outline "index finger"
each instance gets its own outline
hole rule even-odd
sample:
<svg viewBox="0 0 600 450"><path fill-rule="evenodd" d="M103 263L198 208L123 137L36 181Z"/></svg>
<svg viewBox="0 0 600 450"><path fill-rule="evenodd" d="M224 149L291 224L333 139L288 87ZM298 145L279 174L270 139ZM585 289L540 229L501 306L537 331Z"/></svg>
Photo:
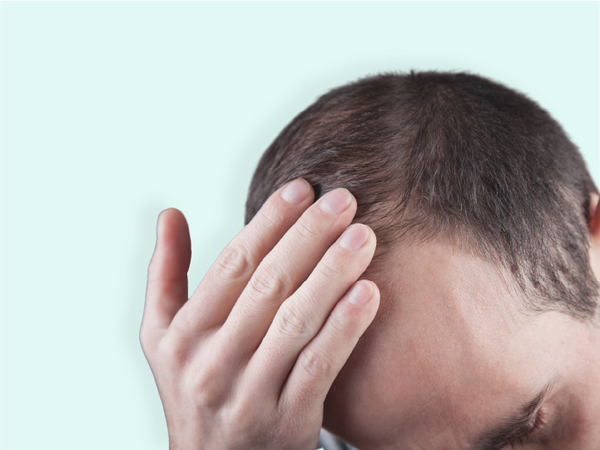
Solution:
<svg viewBox="0 0 600 450"><path fill-rule="evenodd" d="M224 323L232 308L254 272L262 260L275 246L287 231L313 202L314 193L309 183L300 178L281 187L270 197L249 224L239 233L233 239L222 252L201 281L191 298L182 308L174 320L184 317L185 327L192 327L196 330L213 328Z"/></svg>

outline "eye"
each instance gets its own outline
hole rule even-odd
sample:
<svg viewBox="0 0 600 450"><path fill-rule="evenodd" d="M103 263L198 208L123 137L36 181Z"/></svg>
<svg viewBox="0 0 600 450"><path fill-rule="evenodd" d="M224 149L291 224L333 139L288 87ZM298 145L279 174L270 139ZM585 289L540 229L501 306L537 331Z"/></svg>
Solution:
<svg viewBox="0 0 600 450"><path fill-rule="evenodd" d="M536 415L524 426L522 430L519 434L514 436L509 440L508 444L512 447L516 445L521 445L529 443L533 441L538 436L539 432L543 427L544 423L544 417L542 412L538 411Z"/></svg>

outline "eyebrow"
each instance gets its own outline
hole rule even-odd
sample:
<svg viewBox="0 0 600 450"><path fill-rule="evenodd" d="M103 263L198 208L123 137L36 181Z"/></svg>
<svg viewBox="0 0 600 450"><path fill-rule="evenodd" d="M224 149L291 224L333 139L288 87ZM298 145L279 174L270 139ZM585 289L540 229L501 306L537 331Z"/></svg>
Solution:
<svg viewBox="0 0 600 450"><path fill-rule="evenodd" d="M476 450L499 450L509 444L511 440L523 434L529 430L529 425L536 415L542 403L547 399L556 383L556 377L544 386L544 388L533 399L522 406L519 413L508 420L504 420L502 424L484 434L479 440L480 444L476 448Z"/></svg>

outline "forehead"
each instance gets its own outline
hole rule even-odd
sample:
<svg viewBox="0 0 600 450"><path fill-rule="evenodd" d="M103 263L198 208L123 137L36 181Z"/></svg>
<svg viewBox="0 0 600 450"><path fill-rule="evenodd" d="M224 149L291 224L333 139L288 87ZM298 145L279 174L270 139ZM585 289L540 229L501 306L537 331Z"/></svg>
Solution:
<svg viewBox="0 0 600 450"><path fill-rule="evenodd" d="M497 410L512 411L518 399L527 398L543 385L544 378L539 376L540 371L553 374L556 362L538 351L546 345L537 329L544 324L522 314L518 294L510 281L509 271L456 250L446 243L432 242L423 245L398 247L390 258L385 273L373 276L381 291L381 306L375 321L360 341L355 351L335 382L328 398L325 411L336 409L337 419L326 418L326 426L345 426L349 424L362 436L375 429L380 437L393 430L409 430L412 436L399 436L392 431L390 439L430 439L424 443L433 449L435 439L456 441L456 448L469 441L497 416Z"/></svg>
<svg viewBox="0 0 600 450"><path fill-rule="evenodd" d="M522 301L507 270L461 251L444 242L430 242L420 245L398 246L390 256L385 272L374 277L381 290L381 308L366 340L374 340L384 349L401 347L411 354L410 360L434 368L454 364L461 368L467 363L485 361L499 355L499 349L506 349L502 337L519 333L528 320L521 312Z"/></svg>

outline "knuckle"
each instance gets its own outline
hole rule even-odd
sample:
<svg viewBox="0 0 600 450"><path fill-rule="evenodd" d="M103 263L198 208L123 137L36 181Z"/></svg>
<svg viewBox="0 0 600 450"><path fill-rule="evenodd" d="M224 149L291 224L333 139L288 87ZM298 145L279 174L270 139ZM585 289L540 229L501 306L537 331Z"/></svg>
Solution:
<svg viewBox="0 0 600 450"><path fill-rule="evenodd" d="M147 269L147 287L148 289L155 288L157 280L160 280L161 272L159 266L151 261Z"/></svg>
<svg viewBox="0 0 600 450"><path fill-rule="evenodd" d="M197 373L188 371L183 378L184 391L193 398L194 405L201 410L209 411L212 410L217 410L223 402L222 389L215 383L220 377L211 376L207 376L205 372Z"/></svg>
<svg viewBox="0 0 600 450"><path fill-rule="evenodd" d="M289 284L286 279L280 276L275 276L270 270L264 269L254 274L250 280L247 287L247 295L253 300L257 300L261 298L279 298L286 297L288 293L288 286Z"/></svg>
<svg viewBox="0 0 600 450"><path fill-rule="evenodd" d="M152 280L155 274L156 274L156 270L152 261L153 260L151 260L148 266L147 271L147 279L148 281Z"/></svg>
<svg viewBox="0 0 600 450"><path fill-rule="evenodd" d="M190 350L187 340L180 333L176 333L171 331L165 335L163 339L159 343L157 350L157 356L163 366L172 369L176 370L185 366L189 360Z"/></svg>
<svg viewBox="0 0 600 450"><path fill-rule="evenodd" d="M142 325L138 334L139 341L143 352L147 359L152 352L151 348L155 346L150 331L147 330L145 326Z"/></svg>
<svg viewBox="0 0 600 450"><path fill-rule="evenodd" d="M217 260L217 273L221 279L237 279L242 278L252 272L254 267L247 253L247 250L240 244L226 247L219 256Z"/></svg>
<svg viewBox="0 0 600 450"><path fill-rule="evenodd" d="M215 410L221 408L226 402L231 393L230 379L226 376L224 378L223 368L222 364L218 362L218 357L213 355L189 365L182 378L182 383L184 387L184 391L194 399L194 404L201 409L208 410Z"/></svg>
<svg viewBox="0 0 600 450"><path fill-rule="evenodd" d="M300 338L309 333L310 329L307 317L300 313L293 307L283 305L277 313L276 325L279 333L288 338Z"/></svg>
<svg viewBox="0 0 600 450"><path fill-rule="evenodd" d="M319 234L319 232L311 226L310 222L305 221L301 220L296 223L295 227L296 231L303 241L311 241L317 238Z"/></svg>
<svg viewBox="0 0 600 450"><path fill-rule="evenodd" d="M347 335L350 328L351 328L351 324L349 320L347 314L342 314L334 310L329 319L329 324L335 331L338 336Z"/></svg>
<svg viewBox="0 0 600 450"><path fill-rule="evenodd" d="M282 218L285 216L285 212L278 202L269 199L267 202L257 215L259 215L262 223L261 225L267 228L277 227L282 223Z"/></svg>
<svg viewBox="0 0 600 450"><path fill-rule="evenodd" d="M323 258L320 262L318 267L319 271L325 278L330 279L338 279L340 274L341 270L339 266L335 264L335 262L328 258Z"/></svg>
<svg viewBox="0 0 600 450"><path fill-rule="evenodd" d="M320 355L307 346L301 353L299 357L299 361L302 365L302 366L309 375L315 378L325 378L330 376L333 371L333 365L331 360L324 356Z"/></svg>
<svg viewBox="0 0 600 450"><path fill-rule="evenodd" d="M144 346L145 348L148 344L149 340L148 334L144 325L143 323L138 333L138 338L143 350L145 351Z"/></svg>

